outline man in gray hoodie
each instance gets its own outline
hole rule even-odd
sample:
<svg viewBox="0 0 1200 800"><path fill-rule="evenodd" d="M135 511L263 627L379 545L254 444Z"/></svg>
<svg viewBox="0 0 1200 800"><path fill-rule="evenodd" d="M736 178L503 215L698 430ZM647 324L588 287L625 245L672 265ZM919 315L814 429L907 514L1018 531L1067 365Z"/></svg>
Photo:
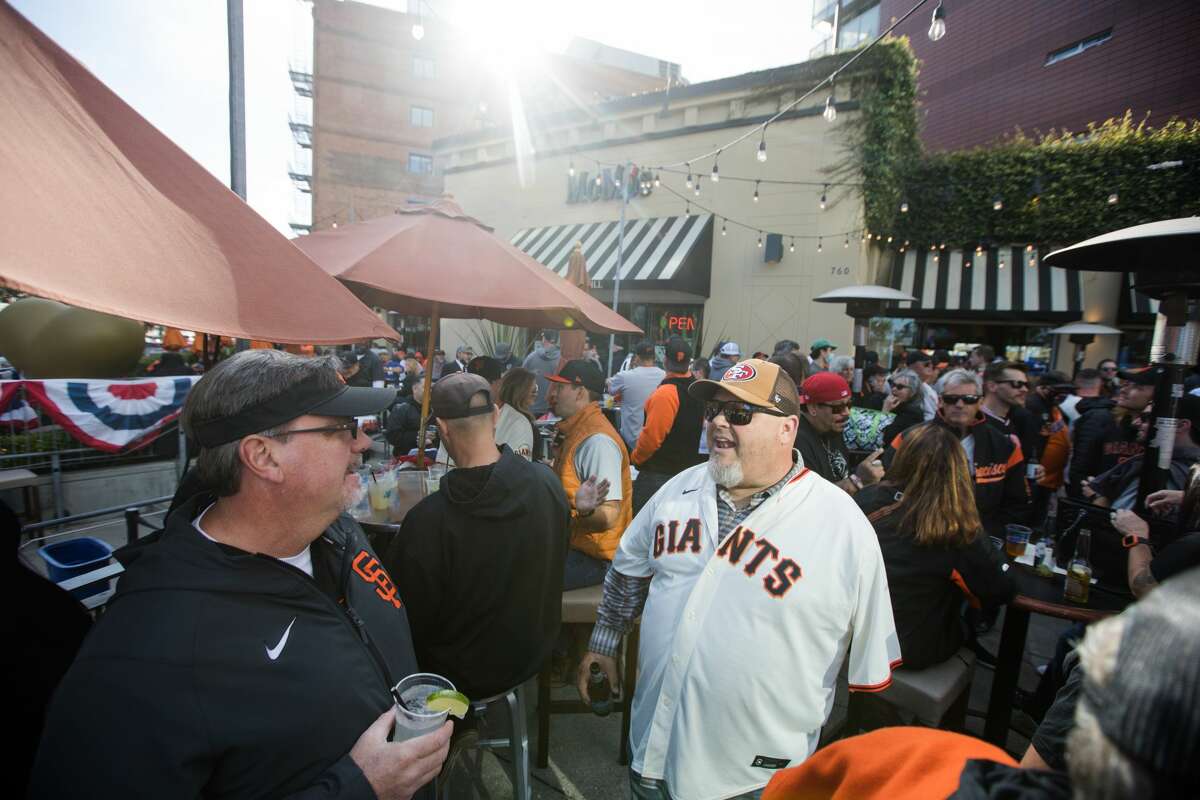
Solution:
<svg viewBox="0 0 1200 800"><path fill-rule="evenodd" d="M531 412L535 417L539 417L547 412L549 391L547 377L557 374L560 357L560 349L558 343L558 331L547 329L542 332L541 340L532 352L526 358L522 366L535 374L537 387L537 396L531 407Z"/></svg>

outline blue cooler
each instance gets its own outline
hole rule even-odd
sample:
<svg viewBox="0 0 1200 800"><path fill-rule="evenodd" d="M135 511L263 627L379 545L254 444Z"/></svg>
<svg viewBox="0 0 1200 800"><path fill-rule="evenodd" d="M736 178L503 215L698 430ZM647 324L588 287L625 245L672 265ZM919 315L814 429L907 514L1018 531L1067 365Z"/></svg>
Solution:
<svg viewBox="0 0 1200 800"><path fill-rule="evenodd" d="M57 583L100 568L110 562L113 550L106 542L92 537L81 537L49 544L39 548L39 553L47 565L50 579ZM71 595L79 600L107 591L110 585L110 579L106 579L70 591Z"/></svg>

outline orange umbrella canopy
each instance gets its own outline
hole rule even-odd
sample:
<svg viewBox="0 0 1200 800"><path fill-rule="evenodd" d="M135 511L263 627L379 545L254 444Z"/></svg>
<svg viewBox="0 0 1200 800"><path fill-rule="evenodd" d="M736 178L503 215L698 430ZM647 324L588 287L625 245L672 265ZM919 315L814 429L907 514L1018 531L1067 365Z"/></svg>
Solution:
<svg viewBox="0 0 1200 800"><path fill-rule="evenodd" d="M164 325L243 338L287 342L337 343L376 337L397 338L397 334L341 285L304 256L252 209L6 3L0 2L0 203L0 285L93 310Z"/></svg>
<svg viewBox="0 0 1200 800"><path fill-rule="evenodd" d="M593 332L636 333L641 330L598 301L492 233L492 229L464 213L454 201L445 198L432 205L312 234L295 240L295 244L332 275L343 281L356 295L369 304L412 315L434 316L436 302L438 315L449 318L486 319L515 326L561 329L577 326Z"/></svg>

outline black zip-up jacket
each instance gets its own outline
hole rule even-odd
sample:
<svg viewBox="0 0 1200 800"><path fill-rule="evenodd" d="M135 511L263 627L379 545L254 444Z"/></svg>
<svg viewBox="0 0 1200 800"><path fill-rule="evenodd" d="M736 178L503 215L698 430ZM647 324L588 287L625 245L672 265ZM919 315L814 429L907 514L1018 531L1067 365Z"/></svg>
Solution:
<svg viewBox="0 0 1200 800"><path fill-rule="evenodd" d="M1030 492L1025 476L1025 461L1019 442L1015 436L1007 436L985 421L985 416L979 411L969 430L974 440L974 475L976 507L988 535L1003 537L1005 524L1027 524L1031 513ZM897 450L903 445L903 432L889 443L883 458L885 467L889 468ZM932 423L947 427L957 435L958 431L948 425L940 411Z"/></svg>
<svg viewBox="0 0 1200 800"><path fill-rule="evenodd" d="M340 517L311 545L314 578L278 559L211 542L193 528L191 521L211 500L210 494L192 497L168 518L166 531L118 551L125 568L116 593L86 641L51 702L31 784L32 797L170 798L375 798L366 777L348 755L358 738L393 702L389 687L417 670L406 617L395 587L372 551L360 527L347 516Z"/></svg>
<svg viewBox="0 0 1200 800"><path fill-rule="evenodd" d="M451 469L440 481L440 490L423 499L410 511L383 556L385 564L402 589L422 670L442 674L474 701L511 689L539 672L554 644L560 628L563 574L569 537L570 507L561 483L547 466L529 462L502 445L500 460L489 466Z"/></svg>
<svg viewBox="0 0 1200 800"><path fill-rule="evenodd" d="M905 669L923 669L951 658L966 639L960 610L964 598L974 607L997 605L1008 602L1016 591L1013 579L1003 570L1004 558L984 534L977 535L973 542L962 547L922 546L915 541L910 525L902 525L903 509L896 487L882 483L866 487L853 498L872 524L878 537L887 575L895 622Z"/></svg>
<svg viewBox="0 0 1200 800"><path fill-rule="evenodd" d="M1144 446L1136 442L1137 432L1128 417L1120 422L1113 416L1114 401L1104 398L1084 398L1075 406L1081 416L1075 423L1072 441L1072 451L1068 472L1067 489L1069 497L1082 498L1081 481L1089 477L1095 477L1144 451Z"/></svg>

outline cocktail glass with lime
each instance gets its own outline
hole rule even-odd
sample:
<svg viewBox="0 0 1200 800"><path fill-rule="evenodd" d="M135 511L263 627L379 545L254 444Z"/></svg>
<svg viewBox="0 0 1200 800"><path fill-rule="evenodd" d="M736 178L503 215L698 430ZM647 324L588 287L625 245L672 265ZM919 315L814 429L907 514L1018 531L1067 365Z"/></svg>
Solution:
<svg viewBox="0 0 1200 800"><path fill-rule="evenodd" d="M392 737L392 741L403 741L426 735L441 727L450 712L460 718L466 713L468 702L466 697L459 693L448 679L432 673L417 673L404 678L391 690L397 701L395 730Z"/></svg>

